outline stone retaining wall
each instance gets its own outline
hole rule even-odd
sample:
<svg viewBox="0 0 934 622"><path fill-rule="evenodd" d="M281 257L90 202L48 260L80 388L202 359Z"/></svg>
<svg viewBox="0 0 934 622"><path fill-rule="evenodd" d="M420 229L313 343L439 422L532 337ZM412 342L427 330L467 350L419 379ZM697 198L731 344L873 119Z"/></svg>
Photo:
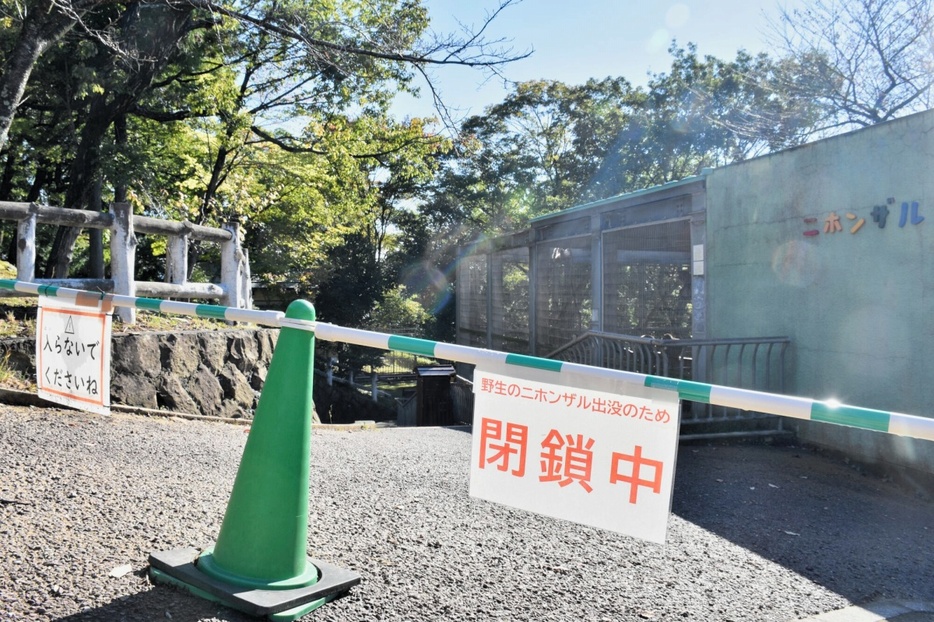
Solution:
<svg viewBox="0 0 934 622"><path fill-rule="evenodd" d="M112 343L111 400L115 404L219 417L251 417L266 377L278 331L271 329L229 330L198 332L113 334ZM10 367L31 376L35 374L35 342L30 337L0 341L0 356L7 356Z"/></svg>
<svg viewBox="0 0 934 622"><path fill-rule="evenodd" d="M115 333L112 337L111 370L111 402L118 405L224 418L252 418L268 371L278 333L275 329L127 333ZM385 420L394 418L395 412L371 400L368 393L340 385L328 386L323 374L316 374L314 390L315 420L326 423L350 423L361 420ZM7 357L8 366L31 378L35 377L35 341L31 338L0 340L0 357Z"/></svg>

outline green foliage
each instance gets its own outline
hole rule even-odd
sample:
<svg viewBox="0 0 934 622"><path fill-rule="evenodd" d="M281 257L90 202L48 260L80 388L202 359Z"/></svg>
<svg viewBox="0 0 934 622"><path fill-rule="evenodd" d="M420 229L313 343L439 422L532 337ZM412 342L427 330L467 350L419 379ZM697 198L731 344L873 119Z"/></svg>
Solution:
<svg viewBox="0 0 934 622"><path fill-rule="evenodd" d="M641 173L644 186L675 180L699 173L702 168L725 165L776 149L784 148L802 143L813 126L815 115L814 103L784 94L777 87L788 71L787 63L776 63L764 54L753 57L743 51L738 52L735 61L724 61L711 56L700 59L693 44L681 49L673 44L669 51L673 57L671 71L666 74L655 74L649 82L646 104L633 130L645 149L634 152L636 166Z"/></svg>
<svg viewBox="0 0 934 622"><path fill-rule="evenodd" d="M419 337L424 337L429 330L434 318L420 303L415 295L409 294L403 285L389 287L381 293L366 313L365 327L370 330L392 334L402 334ZM365 367L378 368L390 364L394 356L384 351L342 344L328 344L329 350L338 357L342 371L359 370Z"/></svg>
<svg viewBox="0 0 934 622"><path fill-rule="evenodd" d="M371 329L395 334L403 330L422 336L426 325L431 321L431 316L419 302L416 297L407 293L405 286L399 285L388 289L384 292L382 297L375 305L370 316L369 322Z"/></svg>
<svg viewBox="0 0 934 622"><path fill-rule="evenodd" d="M209 6L88 2L81 23L41 55L0 157L0 200L32 201L98 210L111 201L130 201L136 213L215 226L235 217L243 224L254 279L314 299L322 320L356 327L407 317L433 338L453 338L453 276L460 246L523 228L534 216L696 174L702 169L799 143L814 124L815 106L784 86L805 73L802 58L779 61L740 52L732 62L698 56L694 47L672 47L671 71L653 76L646 88L635 88L623 77L590 80L579 86L544 80L521 83L501 102L465 122L454 142L440 138L425 119L393 120L388 111L395 92L413 89L412 78L433 54L465 50L455 42L429 38L427 11L421 2L404 0L285 1ZM0 61L6 61L23 29L21 6L0 0ZM142 235L137 258L141 276L155 281L164 277L165 241ZM193 280L216 279L217 248L193 244L189 263ZM40 227L40 269L50 270L63 242L56 232ZM516 302L527 283L518 265L504 276ZM85 240L76 243L73 272L90 263ZM529 311L517 303L506 312L518 325ZM12 231L3 230L1 252L9 252Z"/></svg>
<svg viewBox="0 0 934 622"><path fill-rule="evenodd" d="M610 78L575 87L552 81L522 82L505 101L488 109L484 115L468 119L464 124L460 156L450 161L437 185L437 191L429 207L441 218L466 221L487 232L502 232L516 229L533 216L569 206L585 198L599 198L616 189L606 189L594 176L608 150L631 117L641 97L624 78Z"/></svg>
<svg viewBox="0 0 934 622"><path fill-rule="evenodd" d="M502 103L489 107L483 115L466 120L457 156L449 158L424 209L437 222L470 224L472 230L465 238L515 231L535 216L698 174L704 167L719 166L803 142L817 117L814 104L776 88L794 71L793 63L772 61L766 54L753 57L741 51L732 62L711 57L699 58L693 45L681 48L673 44L670 50L673 60L670 72L653 75L646 89L635 88L623 78L608 78L573 87L559 82L539 81L520 83Z"/></svg>
<svg viewBox="0 0 934 622"><path fill-rule="evenodd" d="M394 92L408 88L414 65L404 54L416 59L428 13L419 3L386 0L364 3L353 0L334 0L326 2L249 3L227 7L250 19L181 6L90 3L82 21L90 30L75 31L40 57L2 158L5 169L0 200L26 200L93 210L114 200L129 200L137 213L216 226L235 216L246 225L248 248L257 265L253 272L268 282L318 283L332 273L326 254L350 236L368 236L378 264L392 251L391 222L398 205L432 174L436 155L445 145L417 119L398 122L386 116ZM159 279L162 242L146 239L139 248L142 272ZM0 33L0 62L22 26L14 6L0 12L16 28ZM59 242L50 238L39 245L40 258L57 251ZM194 246L190 265L197 271L201 249ZM91 204L95 185L101 187L100 204ZM79 242L76 269L87 259Z"/></svg>

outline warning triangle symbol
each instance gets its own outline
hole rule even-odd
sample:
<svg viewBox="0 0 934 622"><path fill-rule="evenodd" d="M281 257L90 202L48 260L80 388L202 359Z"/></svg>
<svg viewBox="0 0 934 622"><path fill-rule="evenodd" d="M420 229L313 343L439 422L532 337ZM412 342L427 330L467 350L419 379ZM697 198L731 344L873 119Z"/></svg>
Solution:
<svg viewBox="0 0 934 622"><path fill-rule="evenodd" d="M73 316L69 315L66 323L65 330L65 334L75 334L75 330L73 322Z"/></svg>

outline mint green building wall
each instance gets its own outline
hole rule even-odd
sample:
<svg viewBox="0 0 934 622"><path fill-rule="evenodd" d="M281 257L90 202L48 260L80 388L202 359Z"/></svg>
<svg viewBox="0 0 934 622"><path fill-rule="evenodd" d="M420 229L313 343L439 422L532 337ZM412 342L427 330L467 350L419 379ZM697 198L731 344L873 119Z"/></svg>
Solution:
<svg viewBox="0 0 934 622"><path fill-rule="evenodd" d="M934 113L934 110L712 171L707 178L706 278L708 335L714 337L786 335L792 338L787 393L822 399L835 398L847 404L924 416L934 416ZM803 434L825 444L850 434L809 425ZM874 455L883 450L874 446L863 451ZM887 212L883 228L878 217ZM862 442L854 438L842 445Z"/></svg>

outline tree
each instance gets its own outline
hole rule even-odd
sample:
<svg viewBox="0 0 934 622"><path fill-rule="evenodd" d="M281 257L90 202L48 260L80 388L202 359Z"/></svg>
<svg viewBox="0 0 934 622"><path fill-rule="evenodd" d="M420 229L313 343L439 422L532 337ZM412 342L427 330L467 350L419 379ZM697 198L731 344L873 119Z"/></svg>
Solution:
<svg viewBox="0 0 934 622"><path fill-rule="evenodd" d="M164 7L183 12L199 10L206 15L227 18L277 40L299 42L316 62L330 66L336 72L352 76L355 68L365 69L374 65L371 61L401 65L423 74L431 88L431 80L425 68L434 65L458 65L484 69L495 72L505 63L524 57L529 53L516 55L501 45L503 41L489 41L482 34L489 21L517 0L503 0L476 32L468 32L462 37L440 35L408 37L398 35L409 28L420 34L427 24L425 8L415 1L384 0L366 5L350 2L336 2L324 7L314 3L251 3L226 5L206 0L188 0L178 3L163 2ZM4 20L16 34L3 58L0 74L0 149L4 148L15 113L20 104L31 73L42 54L78 24L89 35L109 46L118 54L127 54L111 36L107 28L98 30L88 26L88 16L97 11L107 12L114 6L126 6L131 10L146 5L131 1L125 4L102 0L27 0L23 4L5 3ZM394 19L367 21L372 15L384 16L388 8L395 8Z"/></svg>
<svg viewBox="0 0 934 622"><path fill-rule="evenodd" d="M419 3L388 0L373 3L339 2L322 6L318 3L219 5L194 0L175 4L87 4L81 13L68 4L54 4L45 19L61 12L81 29L61 29L60 34L72 32L60 47L83 64L80 72L72 65L63 68L58 79L66 88L51 91L68 95L48 109L66 111L64 122L77 129L73 153L64 155L71 169L63 178L68 187L63 201L67 207L100 209L102 198L142 197L145 209L212 225L238 210L219 190L243 166L249 166L255 150L273 148L310 158L327 157L328 133L336 127L361 125L353 118L385 117L393 91L407 88L413 73L429 65L458 64L498 71L498 66L512 59L496 42L487 42L479 31L463 38L441 38L427 33L426 11ZM148 171L107 170L102 154L107 152L119 162L129 162L134 130L144 126L142 118L168 125L183 123L197 130L188 138L206 148L189 169L205 184L199 194L188 179L181 200L172 199L176 213L166 214L166 207L151 200L170 188L140 188L139 177L154 178ZM405 146L385 131L382 136L372 133L370 142L354 141L359 150L348 157L379 162L380 158ZM64 277L70 263L74 233L62 231L45 272ZM16 145L0 151L13 166L25 135L36 135L25 128ZM26 19L15 37L7 38L12 48L34 35ZM29 122L37 116L32 95L17 109ZM0 50L4 64L0 84L13 76ZM416 140L432 144L437 140L423 134ZM198 34L210 27L211 38ZM503 0L500 11L514 1ZM409 128L399 132L412 139ZM47 82L35 92L49 90ZM149 29L138 27L148 19ZM18 175L27 179L43 176Z"/></svg>
<svg viewBox="0 0 934 622"><path fill-rule="evenodd" d="M425 207L438 226L471 225L473 232L500 233L519 228L532 216L568 206L580 200L603 198L616 190L594 177L610 147L631 118L642 97L624 78L608 78L603 80L591 80L581 86L571 86L555 81L533 81L518 84L502 103L489 107L484 114L466 120L462 125L459 149L447 159L443 172L434 185L435 190Z"/></svg>
<svg viewBox="0 0 934 622"><path fill-rule="evenodd" d="M803 143L813 126L816 111L812 102L789 93L780 88L790 69L787 62L776 62L763 53L754 57L741 50L733 61L725 61L712 56L699 57L693 44L682 48L673 43L669 49L673 59L670 72L652 75L647 87L644 104L619 137L619 145L608 155L607 164L626 176L626 185L618 184L621 189L630 190L661 184L698 174L705 167L721 166L774 150Z"/></svg>
<svg viewBox="0 0 934 622"><path fill-rule="evenodd" d="M100 194L102 155L105 138L115 123L124 123L127 115L139 111L137 107L162 72L186 46L180 45L192 32L213 26L213 20L196 20L190 7L175 8L165 5L146 7L132 5L120 15L113 33L123 50L132 50L132 54L113 56L111 49L98 40L95 52L88 65L94 80L87 98L87 111L81 122L74 155L69 168L67 189L64 199L65 207L100 210L101 206ZM63 227L59 229L45 272L46 277L66 278L72 258L72 251L79 229Z"/></svg>
<svg viewBox="0 0 934 622"><path fill-rule="evenodd" d="M934 0L812 0L801 9L781 9L777 20L771 23L770 32L780 47L795 64L794 81L787 81L782 87L799 97L820 102L826 109L821 129L828 131L867 126L887 121L905 114L929 108L934 75Z"/></svg>
<svg viewBox="0 0 934 622"><path fill-rule="evenodd" d="M15 112L21 101L33 69L40 56L52 45L73 28L87 10L101 3L100 0L80 0L62 5L54 0L36 0L19 6L6 3L3 17L4 27L12 32L16 21L20 22L19 32L4 60L3 70L0 74L0 150L5 146Z"/></svg>
<svg viewBox="0 0 934 622"><path fill-rule="evenodd" d="M270 147L269 155L275 154L276 167L265 165L251 169L243 178L262 185L264 193L245 191L244 196L265 197L265 207L253 209L246 225L254 273L272 284L286 282L322 302L322 316L339 323L356 324L365 321L374 304L393 281L392 258L397 251L394 226L404 206L432 176L438 154L445 148L445 141L426 135L422 120L393 121L376 115L339 123L337 118L320 146L327 154L312 158ZM367 145L381 145L386 151L366 158L357 157L358 152L367 151Z"/></svg>
<svg viewBox="0 0 934 622"><path fill-rule="evenodd" d="M674 43L670 49L673 59L670 72L652 75L646 88L635 88L623 78L608 78L574 86L552 81L535 81L518 84L505 100L463 123L461 149L448 160L425 209L437 219L473 224L475 233L496 234L520 229L530 217L695 175L705 167L718 166L802 142L809 133L815 115L813 103L784 93L776 87L792 68L763 54L755 57L740 51L732 62L709 56L700 59L693 44L681 49Z"/></svg>

